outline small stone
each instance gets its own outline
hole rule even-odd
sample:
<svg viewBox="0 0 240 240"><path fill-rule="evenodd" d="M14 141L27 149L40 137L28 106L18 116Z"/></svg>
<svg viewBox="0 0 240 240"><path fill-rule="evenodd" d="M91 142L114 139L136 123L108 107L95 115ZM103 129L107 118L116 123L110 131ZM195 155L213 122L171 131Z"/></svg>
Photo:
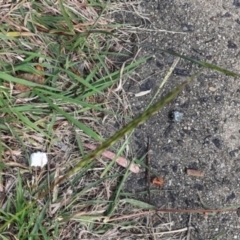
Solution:
<svg viewBox="0 0 240 240"><path fill-rule="evenodd" d="M236 196L234 192L232 192L228 197L227 195L226 202L233 200Z"/></svg>
<svg viewBox="0 0 240 240"><path fill-rule="evenodd" d="M221 149L221 142L218 138L214 138L212 141L216 148Z"/></svg>
<svg viewBox="0 0 240 240"><path fill-rule="evenodd" d="M194 30L194 26L190 24L183 24L182 27L183 31L186 32L193 32Z"/></svg>
<svg viewBox="0 0 240 240"><path fill-rule="evenodd" d="M215 97L215 101L217 102L221 102L223 98L223 96L218 95L216 96Z"/></svg>
<svg viewBox="0 0 240 240"><path fill-rule="evenodd" d="M227 18L233 16L228 12L225 13L225 14L220 17L226 17Z"/></svg>
<svg viewBox="0 0 240 240"><path fill-rule="evenodd" d="M171 113L170 111L169 118L174 121L179 122L181 121L183 117L183 113L178 111L172 111Z"/></svg>
<svg viewBox="0 0 240 240"><path fill-rule="evenodd" d="M196 185L195 183L193 187L197 190L200 191L203 191L204 188L203 185L196 183Z"/></svg>
<svg viewBox="0 0 240 240"><path fill-rule="evenodd" d="M238 0L234 0L233 5L237 7L240 7L240 1Z"/></svg>
<svg viewBox="0 0 240 240"><path fill-rule="evenodd" d="M216 91L216 88L212 87L209 87L209 90L213 92Z"/></svg>
<svg viewBox="0 0 240 240"><path fill-rule="evenodd" d="M228 48L236 49L237 47L237 45L231 40L229 40L228 43Z"/></svg>
<svg viewBox="0 0 240 240"><path fill-rule="evenodd" d="M175 172L177 172L178 168L178 167L179 166L175 165L170 166L172 167L172 171Z"/></svg>
<svg viewBox="0 0 240 240"><path fill-rule="evenodd" d="M154 83L155 84L153 80L149 80L147 81L140 86L140 91L146 91L150 90L154 87Z"/></svg>
<svg viewBox="0 0 240 240"><path fill-rule="evenodd" d="M161 69L164 67L164 64L157 60L156 62L156 66Z"/></svg>
<svg viewBox="0 0 240 240"><path fill-rule="evenodd" d="M181 76L189 76L190 74L190 72L188 70L180 68L175 68L173 72L175 74Z"/></svg>

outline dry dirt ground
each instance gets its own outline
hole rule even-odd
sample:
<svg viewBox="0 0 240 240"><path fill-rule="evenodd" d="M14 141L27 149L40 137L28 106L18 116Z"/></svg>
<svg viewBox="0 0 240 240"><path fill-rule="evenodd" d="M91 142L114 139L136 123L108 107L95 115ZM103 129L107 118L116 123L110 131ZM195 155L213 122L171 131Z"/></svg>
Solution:
<svg viewBox="0 0 240 240"><path fill-rule="evenodd" d="M202 74L184 90L176 100L136 130L134 134L134 151L140 157L146 151L146 140L149 136L151 140L151 168L159 175L165 178L164 188L151 195L151 204L163 208L183 209L208 207L213 208L240 205L240 80L229 77L217 72L204 70ZM173 32L163 32L159 31L147 32L141 35L142 40L149 45L167 49L171 49L190 57L212 63L240 74L240 0L191 0L159 0L159 7L157 1L149 0L138 6L138 11L142 14L148 14L150 21L145 21L148 29L165 30ZM235 212L217 214L206 217L200 214L192 214L191 219L189 214L171 214L162 218L162 223L166 220L174 222L172 230L190 226L194 227L188 239L200 240L213 239L240 239L240 218ZM152 48L143 48L142 55L154 55L138 72L137 82L132 81L125 85L126 92L132 96L130 100L133 111L136 115L145 109L175 58ZM190 63L180 60L173 74L168 81L161 94L165 93L194 73L197 68ZM131 176L126 185L127 190L135 193L135 197L144 200L138 192L146 189L145 172ZM186 167L206 172L204 177L190 177L185 174ZM183 113L183 119L179 122L172 121L168 115L173 109ZM141 97L133 97L136 92L152 89L151 94ZM166 235L158 238L156 235L156 239L166 239ZM180 238L184 240L184 235Z"/></svg>

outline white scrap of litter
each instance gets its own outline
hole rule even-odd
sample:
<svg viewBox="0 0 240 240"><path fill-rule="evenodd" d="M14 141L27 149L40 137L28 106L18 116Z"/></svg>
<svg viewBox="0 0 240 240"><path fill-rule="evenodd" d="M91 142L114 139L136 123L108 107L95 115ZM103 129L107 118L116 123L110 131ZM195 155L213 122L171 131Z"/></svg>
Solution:
<svg viewBox="0 0 240 240"><path fill-rule="evenodd" d="M48 160L46 153L40 152L35 152L37 153L32 153L30 157L31 165L31 167L41 167L41 168L47 164Z"/></svg>
<svg viewBox="0 0 240 240"><path fill-rule="evenodd" d="M135 94L135 97L138 97L146 95L151 92L151 89L146 91L142 91L140 92Z"/></svg>

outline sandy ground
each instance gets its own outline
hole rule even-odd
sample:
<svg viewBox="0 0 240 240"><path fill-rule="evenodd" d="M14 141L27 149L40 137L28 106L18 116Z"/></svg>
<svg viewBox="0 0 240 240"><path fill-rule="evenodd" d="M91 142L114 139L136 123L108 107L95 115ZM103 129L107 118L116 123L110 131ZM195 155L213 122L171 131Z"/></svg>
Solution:
<svg viewBox="0 0 240 240"><path fill-rule="evenodd" d="M183 209L196 208L203 208L203 204L210 208L223 208L240 204L240 127L240 81L217 72L204 70L202 74L191 84L184 91L174 102L137 129L134 135L134 148L137 155L141 156L145 152L147 136L151 138L151 168L160 176L165 178L164 188L151 196L151 203L162 208L179 208ZM158 9L158 3L150 0L138 7L142 14L148 14L151 21L148 25L148 29L165 30L173 32L146 32L142 37L147 44L166 49L171 49L193 58L209 62L234 71L240 74L240 0L214 0L210 1L204 0L160 0ZM143 55L153 54L153 58L139 70L138 82L129 82L125 87L131 99L131 105L135 114L145 109L175 58L167 54L150 48L143 50ZM217 214L206 218L199 214L192 214L190 222L189 220L190 214L171 214L170 218L174 223L173 229L185 228L190 224L193 228L189 239L240 239L240 219L235 212ZM195 72L197 68L190 63L180 60L173 74L162 91L163 95L179 83ZM127 190L137 192L146 189L145 172L131 176L126 186ZM191 177L186 175L186 167L206 172L204 177ZM172 121L169 117L169 113L174 110L184 113L181 122ZM151 93L145 96L136 98L134 93L151 89Z"/></svg>

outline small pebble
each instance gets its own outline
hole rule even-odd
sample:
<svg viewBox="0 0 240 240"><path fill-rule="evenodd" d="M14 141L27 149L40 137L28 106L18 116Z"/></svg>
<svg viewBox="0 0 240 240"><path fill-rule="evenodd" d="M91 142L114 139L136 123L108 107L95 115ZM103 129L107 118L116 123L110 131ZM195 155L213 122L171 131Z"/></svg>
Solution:
<svg viewBox="0 0 240 240"><path fill-rule="evenodd" d="M228 43L228 48L235 49L237 48L237 45L231 40L229 40Z"/></svg>
<svg viewBox="0 0 240 240"><path fill-rule="evenodd" d="M180 122L181 121L183 117L183 113L178 111L174 111L170 112L169 116L171 120L178 122Z"/></svg>
<svg viewBox="0 0 240 240"><path fill-rule="evenodd" d="M209 90L213 92L216 91L216 88L212 87L209 87Z"/></svg>
<svg viewBox="0 0 240 240"><path fill-rule="evenodd" d="M190 24L183 24L182 27L183 31L186 32L193 32L194 30L194 26Z"/></svg>
<svg viewBox="0 0 240 240"><path fill-rule="evenodd" d="M222 145L220 140L221 139L216 138L212 139L212 141L213 145L214 144L216 148L221 149L221 145Z"/></svg>

